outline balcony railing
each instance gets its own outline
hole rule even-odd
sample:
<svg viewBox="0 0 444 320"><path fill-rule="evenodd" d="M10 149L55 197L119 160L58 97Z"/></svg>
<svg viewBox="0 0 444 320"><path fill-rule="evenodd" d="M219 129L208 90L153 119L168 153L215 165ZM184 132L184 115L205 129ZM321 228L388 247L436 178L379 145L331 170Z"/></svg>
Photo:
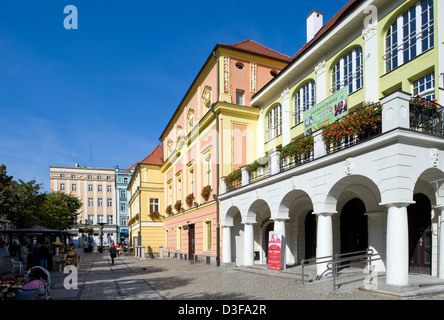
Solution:
<svg viewBox="0 0 444 320"><path fill-rule="evenodd" d="M410 129L420 132L432 133L433 134L444 135L443 107L434 101L433 101L419 97L412 97L410 104Z"/></svg>
<svg viewBox="0 0 444 320"><path fill-rule="evenodd" d="M420 132L444 136L444 108L436 102L417 97L411 97L403 92L396 92L391 95L382 99L380 103L367 105L334 123L315 132L310 137L306 137L293 141L280 151L275 151L269 156L267 166L254 171L247 172L247 166L240 169L242 177L228 183L223 177L221 194L232 191L239 188L265 179L271 176L300 166L319 158L351 147L377 137L386 132L399 128L403 128ZM405 105L409 105L409 112L405 110Z"/></svg>

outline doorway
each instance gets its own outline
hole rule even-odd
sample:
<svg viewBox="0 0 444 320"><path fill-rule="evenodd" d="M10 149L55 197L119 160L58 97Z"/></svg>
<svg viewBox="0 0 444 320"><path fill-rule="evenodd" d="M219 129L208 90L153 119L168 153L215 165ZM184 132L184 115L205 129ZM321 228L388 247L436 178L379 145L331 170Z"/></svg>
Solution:
<svg viewBox="0 0 444 320"><path fill-rule="evenodd" d="M274 222L270 222L272 223L267 224L264 231L264 248L265 254L264 252L265 260L264 264L268 264L268 253L269 239L269 235L270 231L274 231Z"/></svg>
<svg viewBox="0 0 444 320"><path fill-rule="evenodd" d="M368 220L365 214L366 210L364 203L359 198L354 198L346 203L342 210L340 218L341 242L341 253L349 253L359 251L365 251L368 247Z"/></svg>
<svg viewBox="0 0 444 320"><path fill-rule="evenodd" d="M305 259L311 259L316 257L316 235L317 233L316 216L311 209L306 215L305 220Z"/></svg>
<svg viewBox="0 0 444 320"><path fill-rule="evenodd" d="M188 254L189 260L194 260L195 248L195 226L194 224L190 224L189 226L188 224Z"/></svg>
<svg viewBox="0 0 444 320"><path fill-rule="evenodd" d="M425 194L416 194L414 197L415 204L410 205L407 210L408 214L409 238L409 268L411 273L431 274L431 251L432 247L431 230L431 211L432 209L430 200Z"/></svg>

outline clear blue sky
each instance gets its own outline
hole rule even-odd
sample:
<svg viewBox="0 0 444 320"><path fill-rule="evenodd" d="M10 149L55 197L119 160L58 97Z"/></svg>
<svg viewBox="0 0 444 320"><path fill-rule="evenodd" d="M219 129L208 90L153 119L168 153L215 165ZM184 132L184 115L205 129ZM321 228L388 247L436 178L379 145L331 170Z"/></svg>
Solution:
<svg viewBox="0 0 444 320"><path fill-rule="evenodd" d="M92 163L94 167L113 168L117 165L124 169L147 156L159 143L159 138L168 121L216 43L234 43L249 39L292 57L305 42L306 16L314 9L324 12L324 24L349 1L317 1L222 1L80 0L16 0L12 1L0 0L0 163L6 164L8 174L25 181L35 180L43 185L44 191L49 192L49 166L90 165L90 144L92 148ZM66 5L75 5L78 10L78 30L65 30L63 23L68 14L63 12Z"/></svg>

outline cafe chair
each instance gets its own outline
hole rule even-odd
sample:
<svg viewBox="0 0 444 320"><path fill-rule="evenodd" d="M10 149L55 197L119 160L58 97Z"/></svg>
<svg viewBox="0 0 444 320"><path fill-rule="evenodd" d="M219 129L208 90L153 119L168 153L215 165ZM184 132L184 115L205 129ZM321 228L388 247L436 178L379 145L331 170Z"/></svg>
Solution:
<svg viewBox="0 0 444 320"><path fill-rule="evenodd" d="M17 273L15 272L18 268L19 274L22 274L23 269L23 265L22 262L16 260L12 258L11 257L12 265L12 272L13 274Z"/></svg>

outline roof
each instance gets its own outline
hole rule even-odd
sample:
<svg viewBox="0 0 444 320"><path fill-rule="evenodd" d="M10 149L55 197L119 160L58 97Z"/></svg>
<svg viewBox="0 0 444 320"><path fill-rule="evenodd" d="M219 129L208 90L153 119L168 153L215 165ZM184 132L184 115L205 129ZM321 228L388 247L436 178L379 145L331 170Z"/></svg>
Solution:
<svg viewBox="0 0 444 320"><path fill-rule="evenodd" d="M221 44L219 45L228 48L235 49L252 53L267 57L274 59L281 60L287 62L289 62L293 59L289 56L285 55L273 50L266 47L252 40L248 39L234 44Z"/></svg>
<svg viewBox="0 0 444 320"><path fill-rule="evenodd" d="M129 171L140 163L145 164L158 165L162 165L163 163L163 152L162 147L160 144L151 152L152 153L142 160L133 164L128 170Z"/></svg>
<svg viewBox="0 0 444 320"><path fill-rule="evenodd" d="M270 85L276 81L279 81L280 77L285 74L285 70L289 68L302 56L308 52L311 47L315 45L318 41L332 31L335 26L341 21L347 17L357 6L361 4L365 0L351 0L339 11L326 23L323 26L316 34L313 39L303 45L301 49L292 57L292 61L274 78L270 81L257 92L253 97L257 96L266 90Z"/></svg>
<svg viewBox="0 0 444 320"><path fill-rule="evenodd" d="M199 78L203 73L206 67L212 59L216 61L214 53L220 48L224 48L247 53L267 57L276 60L285 62L287 64L291 62L291 57L281 54L255 42L251 40L245 40L234 44L216 44L214 48L211 52L192 83L171 117L168 123L165 127L159 139L162 140L162 138L165 134L167 132L168 128L173 121L174 116L178 113L187 97L190 93L197 82Z"/></svg>

